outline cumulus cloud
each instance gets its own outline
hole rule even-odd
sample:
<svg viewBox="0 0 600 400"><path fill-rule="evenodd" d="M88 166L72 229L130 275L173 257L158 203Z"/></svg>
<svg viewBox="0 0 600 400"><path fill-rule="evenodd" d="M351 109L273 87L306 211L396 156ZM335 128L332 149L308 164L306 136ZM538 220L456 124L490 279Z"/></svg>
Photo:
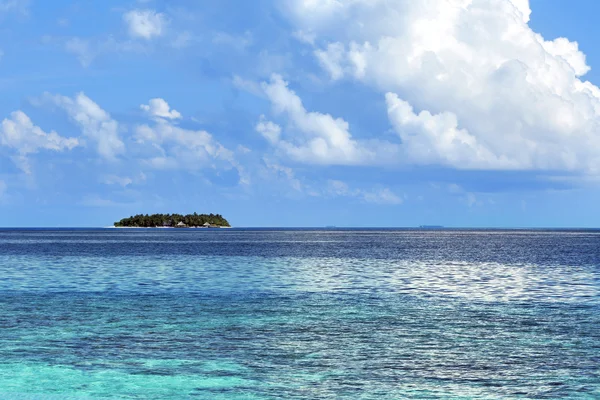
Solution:
<svg viewBox="0 0 600 400"><path fill-rule="evenodd" d="M70 150L79 145L78 138L66 138L53 131L47 133L33 123L29 117L22 111L16 111L11 114L10 118L5 118L2 122L0 132L0 145L15 149L17 154L13 159L18 166L26 173L31 173L27 157L28 154L35 153L43 149L57 151Z"/></svg>
<svg viewBox="0 0 600 400"><path fill-rule="evenodd" d="M123 15L123 19L128 28L129 35L134 38L140 38L148 40L163 35L164 32L168 23L165 15L154 10L144 9L146 10L136 9L127 12Z"/></svg>
<svg viewBox="0 0 600 400"><path fill-rule="evenodd" d="M47 133L43 131L40 127L34 125L30 118L23 111L17 111L12 113L10 118L3 119L2 128L0 132L0 143L5 146L11 147L18 150L19 153L24 154L34 153L41 149L46 149L58 151L74 148L79 144L77 138L68 138L62 137L54 131Z"/></svg>
<svg viewBox="0 0 600 400"><path fill-rule="evenodd" d="M287 132L291 140L282 139L280 126L262 117L255 129L264 136L281 151L286 155L300 162L319 164L355 165L384 162L391 155L385 153L393 152L393 146L375 141L358 141L352 137L348 122L341 118L335 118L329 114L307 111L298 95L288 87L288 83L281 76L274 74L269 82L262 82L262 89L267 97L272 102L274 114L287 116L288 127Z"/></svg>
<svg viewBox="0 0 600 400"><path fill-rule="evenodd" d="M125 152L125 146L119 135L119 125L110 115L97 104L83 93L77 94L74 98L58 95L52 95L48 93L44 95L44 99L65 110L71 119L81 128L83 135L90 139L96 143L98 153L104 158L108 160L113 160L119 155Z"/></svg>
<svg viewBox="0 0 600 400"><path fill-rule="evenodd" d="M237 163L233 152L222 145L208 132L203 130L194 130L182 128L173 124L170 120L182 116L176 111L170 109L167 102L161 99L154 99L162 101L154 102L150 101L150 106L141 106L152 115L160 118L155 118L155 124L151 126L147 124L138 125L135 130L135 138L138 143L150 145L159 154L146 160L147 164L156 169L163 169L184 168L190 170L197 170L207 167L214 167L237 168L240 173L243 168Z"/></svg>
<svg viewBox="0 0 600 400"><path fill-rule="evenodd" d="M344 45L341 43L337 42L328 44L327 48L323 50L315 50L315 55L322 67L329 72L331 79L336 80L341 79L345 73L343 64L346 57L346 51Z"/></svg>
<svg viewBox="0 0 600 400"><path fill-rule="evenodd" d="M141 105L140 108L153 117L163 118L170 119L180 119L182 116L177 110L171 109L168 103L164 99L160 98L155 98L150 100L148 105Z"/></svg>
<svg viewBox="0 0 600 400"><path fill-rule="evenodd" d="M166 167L178 165L185 162L188 166L196 165L201 168L201 162L207 163L213 160L233 161L233 153L216 141L210 133L202 130L198 131L180 128L165 121L158 121L153 127L145 124L136 127L135 136L139 143L149 143L160 147L163 153L172 153L170 157L165 157L157 158L154 163L156 167ZM170 151L165 151L165 147L169 147Z"/></svg>
<svg viewBox="0 0 600 400"><path fill-rule="evenodd" d="M449 112L445 112L434 115L427 111L421 111L418 115L414 112L413 107L407 102L398 98L396 94L388 93L386 97L389 119L401 138L403 144L402 148L405 159L410 162L428 164L446 164L460 168L485 168L491 163L497 167L509 168L521 165L517 162L504 158L499 158L488 149L479 143L476 137L465 130L459 128L456 115Z"/></svg>
<svg viewBox="0 0 600 400"><path fill-rule="evenodd" d="M281 127L275 123L268 121L264 115L261 115L260 119L258 123L255 128L257 132L258 132L266 139L271 143L275 144L279 142L281 133Z"/></svg>
<svg viewBox="0 0 600 400"><path fill-rule="evenodd" d="M424 164L442 164L458 168L485 169L536 169L578 171L591 174L600 173L600 135L600 89L582 78L590 69L577 43L564 38L549 40L534 32L528 24L531 11L528 0L433 0L428 2L373 0L288 0L288 11L297 29L315 34L315 57L333 80L353 79L370 85L385 96L390 120L402 143L402 160Z"/></svg>

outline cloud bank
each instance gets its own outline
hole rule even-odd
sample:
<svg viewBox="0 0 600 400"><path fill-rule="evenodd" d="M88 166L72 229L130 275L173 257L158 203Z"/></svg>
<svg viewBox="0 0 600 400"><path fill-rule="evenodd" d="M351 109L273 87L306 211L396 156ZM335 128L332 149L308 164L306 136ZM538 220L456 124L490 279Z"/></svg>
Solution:
<svg viewBox="0 0 600 400"><path fill-rule="evenodd" d="M532 30L528 23L531 11L527 0L433 0L429 2L372 0L289 0L285 9L297 30L310 33L315 45L313 55L333 81L348 80L361 82L374 88L385 97L390 122L401 143L401 162L442 165L461 169L560 170L596 174L600 172L600 125L600 89L582 78L590 69L577 43L564 38L548 40ZM334 144L328 151L348 155L348 141ZM355 156L365 149L359 147L351 150ZM345 129L336 127L329 132Z"/></svg>

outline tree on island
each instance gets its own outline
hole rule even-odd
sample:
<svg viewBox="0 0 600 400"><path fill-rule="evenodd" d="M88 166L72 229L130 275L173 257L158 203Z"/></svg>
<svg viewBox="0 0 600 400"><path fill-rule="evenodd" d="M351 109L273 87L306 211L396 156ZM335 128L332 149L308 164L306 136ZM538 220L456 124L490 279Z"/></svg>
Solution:
<svg viewBox="0 0 600 400"><path fill-rule="evenodd" d="M177 214L154 214L150 215L146 214L140 214L126 218L114 223L114 227L144 227L148 228L157 227L175 227L178 223L183 222L186 226L193 227L197 227L204 226L205 223L209 223L211 226L228 227L230 226L229 222L219 214L199 214L196 213L185 215Z"/></svg>

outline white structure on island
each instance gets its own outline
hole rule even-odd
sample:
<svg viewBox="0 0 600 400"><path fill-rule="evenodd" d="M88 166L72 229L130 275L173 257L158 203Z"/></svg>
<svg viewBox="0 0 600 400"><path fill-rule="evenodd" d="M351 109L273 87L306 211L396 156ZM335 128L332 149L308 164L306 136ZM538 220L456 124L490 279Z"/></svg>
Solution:
<svg viewBox="0 0 600 400"><path fill-rule="evenodd" d="M187 226L184 222L180 222L175 226L180 228L184 227L188 227Z"/></svg>
<svg viewBox="0 0 600 400"><path fill-rule="evenodd" d="M208 222L206 222L202 225L207 228L211 227L211 224Z"/></svg>

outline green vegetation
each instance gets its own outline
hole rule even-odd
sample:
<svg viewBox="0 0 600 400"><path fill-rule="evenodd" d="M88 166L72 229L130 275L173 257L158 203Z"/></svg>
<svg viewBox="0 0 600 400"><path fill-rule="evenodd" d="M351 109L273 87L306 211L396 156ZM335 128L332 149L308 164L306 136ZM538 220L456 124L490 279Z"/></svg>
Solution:
<svg viewBox="0 0 600 400"><path fill-rule="evenodd" d="M141 214L125 218L113 224L116 227L175 227L182 221L187 227L198 227L203 226L208 222L211 226L224 227L229 227L230 225L228 221L219 214L195 214L182 215L178 214L161 214L145 215Z"/></svg>

